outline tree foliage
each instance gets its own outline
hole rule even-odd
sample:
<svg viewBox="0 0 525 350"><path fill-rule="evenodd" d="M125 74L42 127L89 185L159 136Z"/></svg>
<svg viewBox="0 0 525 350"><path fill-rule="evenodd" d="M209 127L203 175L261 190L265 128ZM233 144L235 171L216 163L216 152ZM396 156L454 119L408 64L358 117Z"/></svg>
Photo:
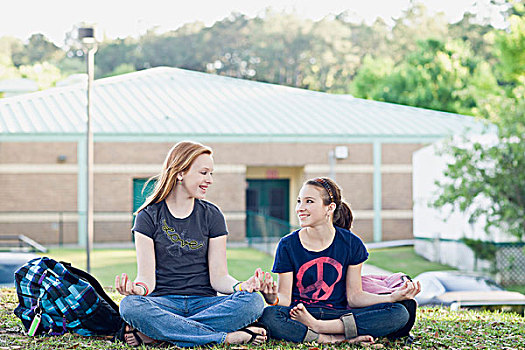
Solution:
<svg viewBox="0 0 525 350"><path fill-rule="evenodd" d="M418 48L393 68L383 58L378 58L376 63L373 59L364 63L353 83L353 91L356 96L420 107L453 112L468 110L474 103L470 94L466 96L460 92L467 88L476 64L468 47L460 41L450 41L446 43L432 39L418 42ZM383 69L379 67L386 63ZM379 74L372 71L379 70ZM388 74L384 71L389 70Z"/></svg>
<svg viewBox="0 0 525 350"><path fill-rule="evenodd" d="M461 211L473 210L472 221L483 217L486 221L485 231L489 232L493 227L523 240L525 236L525 68L523 64L523 53L525 49L525 22L523 17L514 16L509 33L499 33L497 43L497 59L499 70L498 75L509 79L501 83L505 88L502 94L487 94L479 104L479 114L491 122L496 128L493 139L488 141L465 140L461 143L449 143L446 150L454 157L454 162L448 165L445 175L445 180L438 184L441 189L440 196L434 204L440 207L448 203L457 203Z"/></svg>
<svg viewBox="0 0 525 350"><path fill-rule="evenodd" d="M400 70L399 65L406 61L420 47L418 41L426 42L430 39L447 44L451 40L475 43L474 56L478 56L478 47L481 57L491 52L494 29L490 25L478 24L467 13L464 20L455 24L450 24L445 21L443 14L430 15L422 4L415 2L390 25L380 18L371 24L356 21L347 11L318 21L302 19L293 13L279 13L269 9L259 17L251 18L236 12L209 27L197 22L187 24L176 30L159 34L154 27L138 38L129 37L101 42L95 59L96 67L95 77L100 78L126 72L160 66L176 67L321 91L337 93L349 93L353 89L352 82L363 68L364 57L369 57L380 62L392 62L396 72ZM10 44L9 55L12 65L17 68L47 62L58 67L65 76L86 71L81 48L75 40L77 27L66 33L65 51L58 48L41 34L32 35L27 42L16 40ZM432 104L425 101L422 106L438 108L439 100ZM421 98L407 98L408 103L420 103ZM358 96L376 98L366 92ZM406 103L405 99L397 103ZM378 91L384 87L377 86Z"/></svg>
<svg viewBox="0 0 525 350"><path fill-rule="evenodd" d="M471 221L482 219L486 220L485 230L490 234L492 228L498 229L502 232L510 234L521 239L525 238L525 130L525 103L521 100L501 101L502 105L500 112L504 117L497 122L498 139L491 142L466 140L460 143L452 143L447 145L446 152L454 157L454 161L448 165L444 174L446 179L438 183L440 190L440 195L434 204L439 207L452 203L456 203L461 211L471 211Z"/></svg>

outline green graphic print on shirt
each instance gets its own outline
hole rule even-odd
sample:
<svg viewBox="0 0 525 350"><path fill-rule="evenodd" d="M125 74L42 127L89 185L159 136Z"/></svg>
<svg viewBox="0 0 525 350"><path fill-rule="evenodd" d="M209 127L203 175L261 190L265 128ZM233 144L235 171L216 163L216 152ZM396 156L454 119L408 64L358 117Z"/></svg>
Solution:
<svg viewBox="0 0 525 350"><path fill-rule="evenodd" d="M186 247L191 250L196 250L202 248L204 244L195 240L187 240L180 236L185 232L178 234L173 227L168 226L165 220L163 220L163 224L162 229L166 234L169 238L170 240L176 244L180 245L180 248L184 248Z"/></svg>

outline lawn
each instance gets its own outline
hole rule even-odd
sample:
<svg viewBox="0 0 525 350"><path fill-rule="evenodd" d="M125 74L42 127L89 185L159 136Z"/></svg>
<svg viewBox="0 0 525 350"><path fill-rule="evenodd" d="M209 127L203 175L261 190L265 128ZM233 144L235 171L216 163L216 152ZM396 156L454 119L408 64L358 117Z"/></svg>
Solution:
<svg viewBox="0 0 525 350"><path fill-rule="evenodd" d="M395 248L375 249L370 250L370 256L366 263L394 272L404 272L413 278L424 271L447 270L454 269L449 266L436 263L427 260L416 254L413 247L399 247ZM91 266L92 274L100 281L103 286L113 286L116 274L125 272L132 276L136 275L136 258L134 249L93 249L91 259ZM236 248L227 250L229 272L238 279L248 279L258 266L266 271L270 271L273 263L273 258L266 254L252 249L244 248ZM85 270L86 262L85 249L52 249L44 255L62 261L70 262L75 266ZM508 286L507 289L525 293L525 286Z"/></svg>
<svg viewBox="0 0 525 350"><path fill-rule="evenodd" d="M134 249L94 249L91 254L91 272L103 286L114 286L115 275L125 272L134 278L136 274L136 257ZM267 271L271 270L273 258L266 254L252 249L244 248L227 249L228 266L230 274L238 279L245 279L249 278L257 267L260 267ZM59 261L71 262L73 266L83 269L86 267L86 257L85 250L81 249L52 249L46 253L40 255L44 255Z"/></svg>
<svg viewBox="0 0 525 350"><path fill-rule="evenodd" d="M378 346L394 349L525 349L525 318L518 314L468 310L452 311L448 309L430 308L419 308L417 316L417 321L411 333L416 337L412 347L405 346L402 341L390 342L385 339L377 339ZM131 349L120 343L113 343L110 339L81 337L71 334L53 337L30 337L25 335L20 320L12 313L17 304L15 291L11 288L0 289L1 296L0 309L0 349L26 349L30 350L45 349ZM319 346L315 343L299 344L272 341L261 347L245 346L214 346L206 349L230 349L234 350L261 349L277 349L281 350L296 349L310 350L329 349L358 349L362 346L344 344L333 346ZM112 293L112 297L117 301L121 300L119 295ZM179 349L173 345L166 349Z"/></svg>
<svg viewBox="0 0 525 350"><path fill-rule="evenodd" d="M377 347L387 347L393 349L446 349L450 348L461 349L525 349L525 318L518 314L468 310L452 311L445 308L419 308L416 324L412 332L415 337L415 341L411 348L406 346L400 341L390 343L385 339L379 339ZM58 337L29 337L24 334L21 323L12 312L17 305L16 294L13 288L1 289L0 316L0 349L129 349L130 347L102 338L88 338L69 334ZM445 269L450 267L429 262L415 254L412 247L371 250L369 262L377 266L394 272L401 271L413 276L423 271ZM116 274L124 272L134 275L136 271L135 254L133 249L95 249L92 254L92 272L104 286L112 286ZM257 266L270 271L273 260L269 255L250 249L228 249L228 265L231 274L239 279L247 279ZM243 346L215 346L210 349L277 349L281 350L296 349L312 350L327 349L358 349L363 347L345 344L334 346L320 346L311 343L298 345L284 342L270 342L261 347ZM85 268L85 251L81 249L54 249L44 255L60 260L68 261L80 268ZM118 303L122 298L114 290L109 294ZM166 348L177 349L173 346Z"/></svg>
<svg viewBox="0 0 525 350"><path fill-rule="evenodd" d="M449 266L429 261L416 254L412 246L408 246L404 247L389 248L377 249L371 249L369 252L369 258L365 263L373 265L392 272L403 272L409 276L414 277L423 272L429 271L448 270L454 270Z"/></svg>

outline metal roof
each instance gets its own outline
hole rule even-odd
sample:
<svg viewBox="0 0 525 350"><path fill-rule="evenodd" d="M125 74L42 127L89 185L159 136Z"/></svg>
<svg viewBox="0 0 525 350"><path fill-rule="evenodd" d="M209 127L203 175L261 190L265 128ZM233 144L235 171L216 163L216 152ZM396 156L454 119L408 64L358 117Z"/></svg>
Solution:
<svg viewBox="0 0 525 350"><path fill-rule="evenodd" d="M93 117L93 128L95 137L105 135L114 137L125 135L129 137L162 135L236 137L254 138L267 137L273 139L285 136L289 139L375 137L440 137L457 133L469 127L479 127L472 117L357 98L347 95L337 95L167 67L158 67L150 69L95 81L92 95ZM0 135L83 134L86 128L86 88L84 84L53 88L43 91L0 100Z"/></svg>

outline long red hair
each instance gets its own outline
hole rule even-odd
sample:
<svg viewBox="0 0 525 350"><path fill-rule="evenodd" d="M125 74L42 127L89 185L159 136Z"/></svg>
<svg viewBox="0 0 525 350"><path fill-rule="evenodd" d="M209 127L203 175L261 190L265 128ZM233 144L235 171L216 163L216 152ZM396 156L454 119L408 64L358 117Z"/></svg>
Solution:
<svg viewBox="0 0 525 350"><path fill-rule="evenodd" d="M160 202L167 197L176 184L178 173L187 172L197 157L203 154L212 154L212 149L199 143L188 141L181 141L173 146L168 153L163 165L161 173L150 178L147 183L157 179L153 192L135 213L136 214L151 204Z"/></svg>

